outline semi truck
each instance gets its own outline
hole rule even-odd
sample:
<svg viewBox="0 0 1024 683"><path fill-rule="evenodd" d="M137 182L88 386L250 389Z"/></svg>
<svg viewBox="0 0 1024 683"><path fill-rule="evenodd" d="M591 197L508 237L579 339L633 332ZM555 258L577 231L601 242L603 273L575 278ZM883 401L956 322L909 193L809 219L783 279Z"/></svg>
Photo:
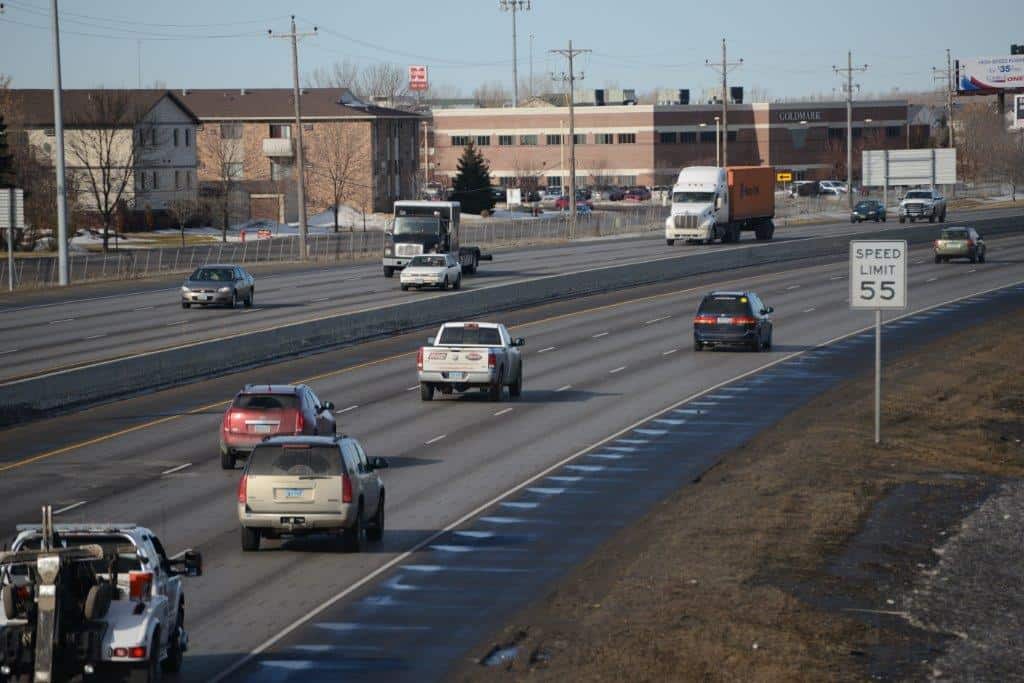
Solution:
<svg viewBox="0 0 1024 683"><path fill-rule="evenodd" d="M665 236L667 245L674 245L677 240L684 240L689 243L709 243L717 239L724 243L738 242L742 231L754 231L757 240L770 240L774 234L775 194L775 174L772 166L745 166L709 167L697 166L682 169L672 190L671 212L665 223Z"/></svg>
<svg viewBox="0 0 1024 683"><path fill-rule="evenodd" d="M400 200L394 203L394 214L390 228L385 234L383 269L385 277L392 277L395 271L404 269L413 257L423 254L450 254L460 263L463 273L471 274L476 272L479 262L493 260L493 255L482 253L479 247L460 245L460 222L461 202Z"/></svg>

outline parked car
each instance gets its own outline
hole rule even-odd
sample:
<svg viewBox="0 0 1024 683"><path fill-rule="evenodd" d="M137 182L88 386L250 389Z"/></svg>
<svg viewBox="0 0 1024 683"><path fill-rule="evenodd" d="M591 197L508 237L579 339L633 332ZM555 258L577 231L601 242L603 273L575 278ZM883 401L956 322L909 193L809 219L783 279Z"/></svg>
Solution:
<svg viewBox="0 0 1024 683"><path fill-rule="evenodd" d="M625 197L625 190L615 186L605 186L593 191L592 198L599 201L622 201Z"/></svg>
<svg viewBox="0 0 1024 683"><path fill-rule="evenodd" d="M524 201L530 203L541 202L541 196L540 191L536 190L531 190L523 192Z"/></svg>
<svg viewBox="0 0 1024 683"><path fill-rule="evenodd" d="M876 222L880 221L885 222L887 218L885 206L879 200L862 200L857 203L852 210L850 219L851 223L858 223L863 221L872 220Z"/></svg>
<svg viewBox="0 0 1024 683"><path fill-rule="evenodd" d="M505 188L501 187L490 187L489 190L494 201L499 203L503 203L507 201L507 193Z"/></svg>
<svg viewBox="0 0 1024 683"><path fill-rule="evenodd" d="M581 190L577 190L576 199L577 207L585 205L592 210L592 202L586 194ZM558 210L568 210L570 203L567 193L555 200L555 208Z"/></svg>
<svg viewBox="0 0 1024 683"><path fill-rule="evenodd" d="M436 287L443 290L450 286L454 289L461 289L462 269L461 265L453 254L431 254L414 256L400 274L400 290L405 291L412 287L419 289L426 287Z"/></svg>
<svg viewBox="0 0 1024 683"><path fill-rule="evenodd" d="M942 230L939 237L934 244L934 255L935 263L946 262L954 258L966 258L972 263L984 263L986 259L987 247L982 237L974 228L966 227L950 227Z"/></svg>
<svg viewBox="0 0 1024 683"><path fill-rule="evenodd" d="M820 192L820 186L818 182L812 181L794 181L790 189L790 197L799 197L818 196Z"/></svg>
<svg viewBox="0 0 1024 683"><path fill-rule="evenodd" d="M651 197L651 192L647 188L636 186L638 187L631 187L625 194L625 199L635 201L648 201Z"/></svg>
<svg viewBox="0 0 1024 683"><path fill-rule="evenodd" d="M346 550L357 553L363 550L367 541L382 540L385 526L385 486L379 472L388 467L387 460L379 457L370 458L356 439L349 437L273 437L259 444L252 452L239 483L237 498L237 512L241 530L241 547L245 552L258 551L262 538L274 539L283 536L298 536L316 533L335 533L340 535Z"/></svg>
<svg viewBox="0 0 1024 683"><path fill-rule="evenodd" d="M211 264L199 267L192 272L182 285L180 294L181 306L186 309L190 308L193 304L202 306L225 305L234 309L240 301L248 308L254 304L254 277L238 265L226 264Z"/></svg>
<svg viewBox="0 0 1024 683"><path fill-rule="evenodd" d="M821 187L819 189L818 196L827 197L838 198L842 197L844 193L839 189L835 187Z"/></svg>
<svg viewBox="0 0 1024 683"><path fill-rule="evenodd" d="M848 190L846 184L837 180L823 180L818 182L821 190L826 191L836 190L839 194L845 194Z"/></svg>
<svg viewBox="0 0 1024 683"><path fill-rule="evenodd" d="M773 325L770 316L774 309L764 304L753 291L714 291L704 297L694 319L694 350L700 352L707 346L739 346L754 351L768 350L772 347Z"/></svg>
<svg viewBox="0 0 1024 683"><path fill-rule="evenodd" d="M221 465L223 469L234 469L237 458L247 457L254 447L268 437L284 434L293 435L321 435L334 436L336 429L333 402L321 401L307 385L258 385L248 384L237 394L223 416L220 437Z"/></svg>

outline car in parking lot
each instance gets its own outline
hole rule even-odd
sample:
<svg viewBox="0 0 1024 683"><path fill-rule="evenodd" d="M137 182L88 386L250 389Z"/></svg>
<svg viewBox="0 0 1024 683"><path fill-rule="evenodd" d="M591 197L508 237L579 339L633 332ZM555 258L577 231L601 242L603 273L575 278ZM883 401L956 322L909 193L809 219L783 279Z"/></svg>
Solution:
<svg viewBox="0 0 1024 683"><path fill-rule="evenodd" d="M746 348L752 351L768 350L772 347L773 327L770 315L775 310L764 303L753 291L714 291L704 296L693 322L694 350L698 352L709 346L729 346Z"/></svg>
<svg viewBox="0 0 1024 683"><path fill-rule="evenodd" d="M239 266L230 264L209 264L195 269L183 283L180 294L182 307L187 309L194 305L208 306L213 305L223 305L234 309L240 301L247 307L252 307L254 300L254 277Z"/></svg>
<svg viewBox="0 0 1024 683"><path fill-rule="evenodd" d="M651 192L647 188L638 186L636 187L632 187L627 190L625 194L625 199L633 201L646 201L651 199Z"/></svg>
<svg viewBox="0 0 1024 683"><path fill-rule="evenodd" d="M620 201L625 199L625 190L621 188L613 186L607 186L595 190L592 194L593 199L601 201Z"/></svg>
<svg viewBox="0 0 1024 683"><path fill-rule="evenodd" d="M245 458L260 443L267 438L278 435L320 435L333 436L336 431L334 404L329 401L322 401L307 385L258 385L248 384L237 394L223 416L220 431L220 447L221 465L223 469L234 469L237 458Z"/></svg>
<svg viewBox="0 0 1024 683"><path fill-rule="evenodd" d="M462 270L461 263L451 254L428 254L413 257L402 271L400 277L400 290L405 291L412 287L419 289L423 287L436 287L443 290L450 286L455 289L461 289Z"/></svg>
<svg viewBox="0 0 1024 683"><path fill-rule="evenodd" d="M591 209L593 208L592 202L589 198L588 193L582 190L577 190L576 197L576 201L577 207L584 205ZM555 208L558 210L568 210L570 203L568 194L558 197L555 202Z"/></svg>
<svg viewBox="0 0 1024 683"><path fill-rule="evenodd" d="M848 189L846 184L837 180L823 180L819 182L819 186L823 193L841 195L847 193ZM834 193L830 192L834 190Z"/></svg>
<svg viewBox="0 0 1024 683"><path fill-rule="evenodd" d="M863 200L856 203L851 213L850 219L851 223L858 223L864 221L872 220L876 222L887 220L886 208L879 200Z"/></svg>
<svg viewBox="0 0 1024 683"><path fill-rule="evenodd" d="M238 485L237 512L240 525L242 550L247 552L259 550L261 539L324 533L339 534L347 551L356 552L363 550L367 541L382 540L385 524L385 484L379 472L389 466L384 458L368 457L360 442L349 436L333 437L283 436L269 439L254 447Z"/></svg>
<svg viewBox="0 0 1024 683"><path fill-rule="evenodd" d="M966 258L972 263L985 263L987 252L987 246L981 236L974 228L966 227L950 227L942 230L933 247L935 263L946 262L954 258Z"/></svg>

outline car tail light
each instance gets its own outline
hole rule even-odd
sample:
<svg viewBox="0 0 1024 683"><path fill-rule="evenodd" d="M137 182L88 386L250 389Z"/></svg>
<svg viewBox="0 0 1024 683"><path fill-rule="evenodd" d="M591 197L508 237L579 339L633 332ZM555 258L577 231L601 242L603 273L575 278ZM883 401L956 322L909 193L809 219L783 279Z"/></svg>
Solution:
<svg viewBox="0 0 1024 683"><path fill-rule="evenodd" d="M756 324L756 320L752 317L748 316L740 316L732 319L732 323L736 325L752 325Z"/></svg>
<svg viewBox="0 0 1024 683"><path fill-rule="evenodd" d="M129 598L132 600L148 600L151 589L153 578L153 572L130 571L129 574Z"/></svg>
<svg viewBox="0 0 1024 683"><path fill-rule="evenodd" d="M243 504L247 504L247 484L248 476L244 474L240 479L238 487L237 497L239 503Z"/></svg>
<svg viewBox="0 0 1024 683"><path fill-rule="evenodd" d="M488 366L491 370L496 367L497 360L496 356L493 351L488 351Z"/></svg>
<svg viewBox="0 0 1024 683"><path fill-rule="evenodd" d="M118 647L116 648L112 648L111 652L113 657L122 658L128 657L129 653L129 649L122 647Z"/></svg>
<svg viewBox="0 0 1024 683"><path fill-rule="evenodd" d="M305 427L305 421L303 413L302 414L301 410L296 413L295 430L295 434L303 434Z"/></svg>
<svg viewBox="0 0 1024 683"><path fill-rule="evenodd" d="M229 410L225 416L225 431L238 432L244 431L244 422L245 414L242 412Z"/></svg>
<svg viewBox="0 0 1024 683"><path fill-rule="evenodd" d="M147 654L147 648L144 646L136 646L129 649L128 657L135 659L145 659Z"/></svg>
<svg viewBox="0 0 1024 683"><path fill-rule="evenodd" d="M417 350L417 358L416 360L417 370L423 371L424 355L424 350L422 347Z"/></svg>
<svg viewBox="0 0 1024 683"><path fill-rule="evenodd" d="M351 503L353 498L352 483L351 479L347 473L342 475L342 503Z"/></svg>
<svg viewBox="0 0 1024 683"><path fill-rule="evenodd" d="M716 324L716 317L713 315L697 315L694 319L694 325L709 324Z"/></svg>
<svg viewBox="0 0 1024 683"><path fill-rule="evenodd" d="M966 240L967 247L969 247L969 248L974 246L974 241L970 239Z"/></svg>

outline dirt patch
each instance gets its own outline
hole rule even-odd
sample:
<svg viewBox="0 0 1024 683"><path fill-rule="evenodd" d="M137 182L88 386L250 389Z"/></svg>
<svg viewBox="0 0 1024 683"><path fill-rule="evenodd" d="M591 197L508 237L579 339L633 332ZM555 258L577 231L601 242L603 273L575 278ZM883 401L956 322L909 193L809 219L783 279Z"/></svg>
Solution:
<svg viewBox="0 0 1024 683"><path fill-rule="evenodd" d="M849 680L939 677L1004 678L1008 658L1020 655L1013 647L985 648L986 639L1010 643L1021 620L1010 607L1024 604L1021 569L1002 567L990 546L1008 558L1007 542L993 543L991 538L1015 537L1018 555L1024 533L1024 491L1015 482L1024 475L1024 378L1018 359L1024 312L953 335L886 365L882 447L872 445L871 378L863 377L832 390L732 453L691 487L684 488L636 524L617 535L541 600L514 616L505 630L477 646L478 661L453 672L458 680L528 679L533 680ZM977 584L976 562L988 562L992 584Z"/></svg>

